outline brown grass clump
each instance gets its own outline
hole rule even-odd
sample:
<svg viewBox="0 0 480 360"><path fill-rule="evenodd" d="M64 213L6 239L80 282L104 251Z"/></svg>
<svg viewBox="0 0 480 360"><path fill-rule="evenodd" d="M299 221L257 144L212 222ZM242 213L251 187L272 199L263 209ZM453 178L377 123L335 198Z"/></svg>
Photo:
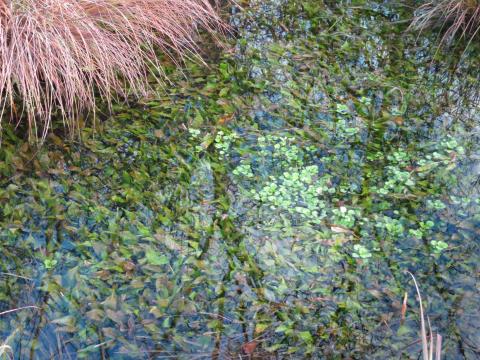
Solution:
<svg viewBox="0 0 480 360"><path fill-rule="evenodd" d="M421 30L425 30L434 27L438 27L444 32L440 43L444 44L455 38L462 37L467 38L470 42L480 29L480 0L438 0L427 2L418 9L410 28Z"/></svg>
<svg viewBox="0 0 480 360"><path fill-rule="evenodd" d="M54 114L59 114L70 129L74 128L76 119L85 109L95 109L96 94L109 103L115 95L127 96L127 92L143 95L147 92L149 71L152 66L161 72L161 67L156 56L158 50L168 54L180 54L180 58L196 54L195 36L200 28L212 33L217 29L221 22L208 0L0 0L0 80L2 117L15 115L16 119L28 119L29 136L44 138L51 126L51 119Z"/></svg>

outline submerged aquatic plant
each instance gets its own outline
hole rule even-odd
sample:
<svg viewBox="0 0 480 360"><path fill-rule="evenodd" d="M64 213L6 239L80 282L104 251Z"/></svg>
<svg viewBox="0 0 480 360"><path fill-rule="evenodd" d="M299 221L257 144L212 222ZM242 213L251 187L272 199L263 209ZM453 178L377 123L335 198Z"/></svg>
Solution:
<svg viewBox="0 0 480 360"><path fill-rule="evenodd" d="M168 55L179 54L183 58L197 53L194 36L200 27L212 33L221 22L209 0L0 0L0 87L2 98L2 114L8 111L12 120L19 122L24 118L28 120L29 135L44 137L50 128L51 119L54 114L59 114L71 130L75 125L75 118L86 109L94 109L97 95L110 102L116 94L126 95L130 92L142 95L148 90L149 67L153 66L159 73L160 78L164 75L155 51L159 50ZM21 111L15 106L21 102Z"/></svg>
<svg viewBox="0 0 480 360"><path fill-rule="evenodd" d="M480 29L480 1L476 0L441 0L439 1L428 1L419 8L415 17L411 25L411 29L424 30L433 27L440 27L444 32L441 42L444 43L457 36L464 37L469 37L470 42Z"/></svg>

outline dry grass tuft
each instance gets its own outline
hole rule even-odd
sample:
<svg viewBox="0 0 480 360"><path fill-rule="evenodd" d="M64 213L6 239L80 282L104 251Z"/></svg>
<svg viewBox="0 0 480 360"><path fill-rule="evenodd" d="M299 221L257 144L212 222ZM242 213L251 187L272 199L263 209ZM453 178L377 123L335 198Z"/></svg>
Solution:
<svg viewBox="0 0 480 360"><path fill-rule="evenodd" d="M427 328L425 320L424 312L421 294L416 279L412 273L407 271L407 272L411 277L413 279L418 297L420 313L420 328L422 348L422 356L423 360L440 360L442 352L442 337L439 333L435 334L432 331L429 318L427 316L428 329L429 335L427 335Z"/></svg>
<svg viewBox="0 0 480 360"><path fill-rule="evenodd" d="M208 0L0 0L0 85L2 100L0 107L3 117L27 119L30 138L44 138L50 129L52 115L60 115L69 129L75 129L75 120L85 109L95 109L96 94L110 103L116 95L125 96L129 93L144 95L148 89L149 68L154 67L162 74L155 51L159 50L167 54L180 54L180 58L196 54L195 36L199 29L205 29L212 33L221 26L221 22Z"/></svg>
<svg viewBox="0 0 480 360"><path fill-rule="evenodd" d="M444 44L455 38L462 37L467 38L470 42L480 29L480 0L437 0L427 2L418 9L415 17L410 27L414 29L422 31L432 27L438 27L444 32L440 43Z"/></svg>

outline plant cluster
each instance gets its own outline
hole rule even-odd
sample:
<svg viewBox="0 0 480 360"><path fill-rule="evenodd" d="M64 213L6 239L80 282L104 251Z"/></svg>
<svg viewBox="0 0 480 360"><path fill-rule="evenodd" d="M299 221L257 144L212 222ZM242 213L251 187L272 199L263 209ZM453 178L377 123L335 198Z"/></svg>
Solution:
<svg viewBox="0 0 480 360"><path fill-rule="evenodd" d="M416 15L410 27L414 29L423 31L432 28L440 28L443 33L440 43L446 43L457 37L466 38L470 41L476 36L480 28L480 2L477 0L440 0L438 1L427 1L416 11Z"/></svg>
<svg viewBox="0 0 480 360"><path fill-rule="evenodd" d="M0 86L2 115L10 116L17 123L27 118L30 135L44 137L50 129L53 115L59 114L71 131L78 126L76 122L85 110L95 110L98 95L109 103L116 95L127 96L132 93L145 96L149 89L149 81L154 73L160 81L165 75L157 52L161 51L164 55L172 57L177 53L182 57L191 57L197 53L196 35L201 28L212 33L221 26L219 18L208 0L26 0L1 0L0 5L0 61L2 68L0 75Z"/></svg>
<svg viewBox="0 0 480 360"><path fill-rule="evenodd" d="M455 115L466 105L452 95L448 104L438 101L448 73L436 81L429 65L418 58L419 44L403 32L401 17L388 1L367 1L368 6L352 6L344 2L272 0L251 0L245 13L238 12L233 19L240 30L235 55L225 54L206 69L190 62L191 79L172 69L170 95L145 101L133 107L115 106L116 113L94 130L87 126L82 132L82 143L48 135L46 145L38 151L6 128L0 152L0 242L2 246L0 306L7 310L33 303L39 307L2 315L0 337L19 358L118 358L166 357L191 358L204 353L223 358L329 358L418 359L421 350L418 340L418 310L401 313L401 300L409 288L403 270L414 270L426 294L432 329L445 335L444 358L475 357L474 347L459 347L459 338L474 340L477 333L478 297L470 296L478 279L479 256L478 225L480 219L477 174L473 169L478 148L476 107L466 108L465 116ZM464 72L456 79L469 83L473 78ZM452 113L447 127L439 114ZM412 296L404 302L410 310L414 302ZM457 94L455 85L447 90Z"/></svg>

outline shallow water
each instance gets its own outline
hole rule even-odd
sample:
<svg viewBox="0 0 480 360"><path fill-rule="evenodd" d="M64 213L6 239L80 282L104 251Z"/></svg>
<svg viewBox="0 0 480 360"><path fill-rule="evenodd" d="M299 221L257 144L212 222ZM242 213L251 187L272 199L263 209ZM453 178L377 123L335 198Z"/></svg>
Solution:
<svg viewBox="0 0 480 360"><path fill-rule="evenodd" d="M454 69L461 53L436 52L434 37L406 33L405 21L411 14L408 9L386 2L365 2L324 5L317 1L255 0L242 12L234 8L231 22L239 33L230 50L208 68L189 64L187 79L169 68L174 85L165 96L147 99L134 106L116 106L115 115L99 123L95 130L84 128L80 141L64 141L53 134L39 152L8 131L0 150L2 263L0 310L37 306L2 315L0 333L16 359L57 359L224 358L413 359L420 357L419 310L414 284L404 271L415 273L433 330L442 335L444 359L479 359L480 278L479 207L480 152L474 47ZM405 319L400 315L404 294L409 293Z"/></svg>

